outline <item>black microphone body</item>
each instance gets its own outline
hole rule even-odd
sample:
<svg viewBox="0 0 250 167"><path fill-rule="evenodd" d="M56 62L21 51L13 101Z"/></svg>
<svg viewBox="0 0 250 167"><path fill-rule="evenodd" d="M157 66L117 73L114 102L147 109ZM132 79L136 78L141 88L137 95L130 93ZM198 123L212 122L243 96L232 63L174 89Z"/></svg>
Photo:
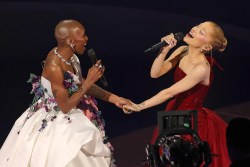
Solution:
<svg viewBox="0 0 250 167"><path fill-rule="evenodd" d="M169 45L164 41L161 42L154 45L150 48L146 50L145 49L145 53L153 52L160 49L161 48L166 45ZM182 32L179 32L174 34L174 38L178 41L182 40L184 36Z"/></svg>
<svg viewBox="0 0 250 167"><path fill-rule="evenodd" d="M88 51L88 55L91 60L92 64L95 65L97 61L96 54L94 50L93 49L89 49ZM103 86L107 86L108 84L104 75L102 75L100 79L101 83L102 81Z"/></svg>

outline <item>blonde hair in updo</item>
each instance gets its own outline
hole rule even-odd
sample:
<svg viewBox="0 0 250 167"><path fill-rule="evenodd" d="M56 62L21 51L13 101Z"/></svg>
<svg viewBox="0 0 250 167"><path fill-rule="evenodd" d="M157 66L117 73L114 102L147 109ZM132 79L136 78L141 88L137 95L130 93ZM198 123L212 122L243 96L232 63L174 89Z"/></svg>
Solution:
<svg viewBox="0 0 250 167"><path fill-rule="evenodd" d="M219 25L215 23L210 21L210 23L212 23L214 28L214 32L212 36L213 38L213 39L212 43L211 43L214 50L219 50L217 51L223 52L225 49L228 43L227 44L227 40L222 29Z"/></svg>

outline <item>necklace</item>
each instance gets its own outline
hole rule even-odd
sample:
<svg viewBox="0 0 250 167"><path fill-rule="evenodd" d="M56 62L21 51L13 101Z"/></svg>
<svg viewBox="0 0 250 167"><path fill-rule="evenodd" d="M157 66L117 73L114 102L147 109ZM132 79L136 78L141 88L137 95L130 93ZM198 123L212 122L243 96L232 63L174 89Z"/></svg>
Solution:
<svg viewBox="0 0 250 167"><path fill-rule="evenodd" d="M70 65L71 65L71 60L69 61L65 60L57 51L57 47L56 49L55 47L54 52L65 64Z"/></svg>

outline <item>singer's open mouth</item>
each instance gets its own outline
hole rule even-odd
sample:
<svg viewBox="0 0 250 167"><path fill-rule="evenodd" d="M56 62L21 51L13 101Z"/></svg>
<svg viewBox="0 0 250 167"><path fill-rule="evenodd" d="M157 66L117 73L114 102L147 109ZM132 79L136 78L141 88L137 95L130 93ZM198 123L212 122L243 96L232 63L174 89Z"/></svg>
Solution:
<svg viewBox="0 0 250 167"><path fill-rule="evenodd" d="M193 38L192 34L190 33L186 34L191 38Z"/></svg>

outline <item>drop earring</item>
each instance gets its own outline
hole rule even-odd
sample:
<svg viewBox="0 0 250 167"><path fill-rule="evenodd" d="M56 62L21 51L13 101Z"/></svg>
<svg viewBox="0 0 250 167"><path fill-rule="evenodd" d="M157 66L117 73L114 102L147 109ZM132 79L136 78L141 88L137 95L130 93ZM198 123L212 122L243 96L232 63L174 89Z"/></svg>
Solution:
<svg viewBox="0 0 250 167"><path fill-rule="evenodd" d="M210 54L211 64L214 64L213 53L212 54L212 50L211 48Z"/></svg>
<svg viewBox="0 0 250 167"><path fill-rule="evenodd" d="M70 46L73 50L75 46L75 44L71 43Z"/></svg>

